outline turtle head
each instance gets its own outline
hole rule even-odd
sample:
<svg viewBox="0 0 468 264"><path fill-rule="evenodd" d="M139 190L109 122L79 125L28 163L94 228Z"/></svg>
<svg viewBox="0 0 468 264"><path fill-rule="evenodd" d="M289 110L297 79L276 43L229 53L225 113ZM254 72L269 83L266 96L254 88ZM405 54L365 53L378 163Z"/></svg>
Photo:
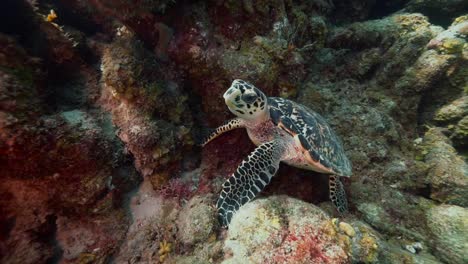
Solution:
<svg viewBox="0 0 468 264"><path fill-rule="evenodd" d="M268 113L267 106L267 99L266 95L253 85L245 81L239 79L235 79L232 83L229 89L225 92L223 96L225 100L226 104L231 112L237 116L244 119L251 120L263 117Z"/></svg>

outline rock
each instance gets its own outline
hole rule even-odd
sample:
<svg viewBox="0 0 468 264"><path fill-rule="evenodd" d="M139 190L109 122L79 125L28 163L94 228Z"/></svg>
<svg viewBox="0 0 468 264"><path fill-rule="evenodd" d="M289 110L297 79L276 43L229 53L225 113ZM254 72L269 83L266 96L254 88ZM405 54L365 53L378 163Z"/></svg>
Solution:
<svg viewBox="0 0 468 264"><path fill-rule="evenodd" d="M113 238L102 236L103 240L96 240L93 233L92 239L98 245L105 245L109 251L101 251L101 256L113 251L124 234L122 230L127 228L126 215L118 210L122 194L135 186L138 178L126 164L122 146L116 137L114 127L105 125L106 119L102 112L92 107L78 110L75 105L68 105L72 110L63 112L54 110L60 104L48 101L44 90L42 70L44 66L39 58L32 57L11 39L0 33L0 46L4 47L0 53L0 124L0 169L2 173L2 180L0 186L0 197L9 197L0 204L0 221L2 228L0 243L1 257L0 262L15 263L41 263L60 258L60 247L56 238L59 220L65 218L74 223L79 218L94 219L99 218L101 222L116 228L111 230L107 229ZM67 61L77 54L70 49L64 51L61 43L57 43L51 52L58 56L49 61L62 60L59 67L66 67ZM67 257L74 258L81 250L73 250ZM56 81L48 75L47 81L52 83ZM60 52L75 54L70 58ZM85 79L89 77L80 72L80 77ZM60 35L58 28L51 30ZM79 248L87 251L86 245ZM76 66L77 61L69 62Z"/></svg>
<svg viewBox="0 0 468 264"><path fill-rule="evenodd" d="M433 38L429 42L426 46L429 52L437 52L441 57L451 58L450 66L443 75L446 77L439 81L423 99L421 106L421 123L430 123L439 126L446 127L451 130L452 134L450 138L454 141L454 145L464 145L463 137L459 138L454 136L454 126L465 116L468 111L466 93L466 77L468 73L467 61L468 55L467 51L468 46L465 37L468 33L464 32L468 30L468 16L463 16L456 19L448 29L440 32Z"/></svg>
<svg viewBox="0 0 468 264"><path fill-rule="evenodd" d="M430 255L423 251L421 255L411 256L409 252L405 252L402 247L387 243L380 234L367 224L356 219L332 219L318 207L287 196L272 196L265 198L257 199L242 207L234 216L230 225L224 246L225 258L222 263L402 263L411 259L416 263L424 263L425 259L436 260ZM438 263L435 261L427 263Z"/></svg>
<svg viewBox="0 0 468 264"><path fill-rule="evenodd" d="M427 176L427 181L431 187L431 198L441 202L445 202L462 206L468 206L468 192L465 191L468 187L468 166L462 157L457 154L456 150L452 147L448 138L443 134L443 130L440 128L431 128L426 133L421 147L421 151L424 156L424 161L428 164L429 168Z"/></svg>
<svg viewBox="0 0 468 264"><path fill-rule="evenodd" d="M434 120L440 122L449 122L454 120L458 120L467 115L468 115L468 96L464 96L444 106L437 111L435 115Z"/></svg>
<svg viewBox="0 0 468 264"><path fill-rule="evenodd" d="M203 241L203 243L199 243L192 251L184 255L176 256L172 259L173 263L182 264L195 264L216 263L220 263L220 257L222 256L222 252L223 242L221 241L215 241L215 239L210 239L207 241Z"/></svg>
<svg viewBox="0 0 468 264"><path fill-rule="evenodd" d="M442 0L430 0L422 1L416 0L407 1L405 5L404 11L409 12L418 12L427 14L430 17L435 19L438 18L439 22L448 23L459 15L463 15L468 8L468 3L463 0L454 0L450 1Z"/></svg>
<svg viewBox="0 0 468 264"><path fill-rule="evenodd" d="M132 198L130 202L130 211L132 215L132 222L127 232L126 237L115 256L116 263L124 263L138 261L150 262L159 261L161 256L164 259L170 259L173 254L173 250L175 243L174 239L176 236L177 230L176 223L177 215L180 210L177 199L163 199L163 197L153 190L152 185L147 178L140 186L137 192Z"/></svg>
<svg viewBox="0 0 468 264"><path fill-rule="evenodd" d="M416 243L409 244L404 246L405 249L411 253L415 254L420 252L423 248L422 244L419 242L414 242Z"/></svg>
<svg viewBox="0 0 468 264"><path fill-rule="evenodd" d="M382 206L376 203L372 202L362 203L358 205L358 209L363 215L364 220L373 226L380 230L384 230L388 232L394 232L395 228L392 224L392 220L391 217L385 210Z"/></svg>
<svg viewBox="0 0 468 264"><path fill-rule="evenodd" d="M212 206L213 200L210 196L206 197L195 196L188 202L184 206L179 214L177 221L178 231L178 236L182 243L193 245L195 243L207 241L214 233L217 222L216 213L214 207Z"/></svg>
<svg viewBox="0 0 468 264"><path fill-rule="evenodd" d="M344 222L340 222L339 225L340 230L342 230L346 235L350 237L354 237L356 234L355 230L353 228L350 224Z"/></svg>
<svg viewBox="0 0 468 264"><path fill-rule="evenodd" d="M116 244L121 242L128 227L127 219L124 210L116 210L107 215L102 215L97 217L84 219L76 219L64 217L57 218L57 244L63 252L63 258L67 260L80 260L87 257L92 259L96 262L105 261L110 253L116 252Z"/></svg>
<svg viewBox="0 0 468 264"><path fill-rule="evenodd" d="M351 237L350 249L353 262L373 263L377 263L382 262L383 253L386 247L385 242L377 232L364 222L357 220L352 220L348 225L355 230L355 235ZM340 222L340 227L343 223L345 222Z"/></svg>
<svg viewBox="0 0 468 264"><path fill-rule="evenodd" d="M274 85L278 74L277 70L278 66L270 55L265 50L250 43L245 45L240 51L227 50L221 57L220 65L224 71L231 76L236 76L239 78L244 79L261 80L262 85L268 87Z"/></svg>
<svg viewBox="0 0 468 264"><path fill-rule="evenodd" d="M442 262L425 250L419 251L414 251L417 253L412 253L406 250L403 244L401 239L391 239L386 242L385 249L381 251L382 255L379 263L398 264L404 263L425 264L442 264ZM411 251L415 249L411 247ZM418 243L412 243L413 245Z"/></svg>
<svg viewBox="0 0 468 264"><path fill-rule="evenodd" d="M393 20L393 18L384 18L384 19L369 21L352 23L342 27L335 28L331 33L328 39L328 45L333 48L352 47L368 48L369 47L377 46L388 40L387 38L394 34L397 34L398 30L398 25Z"/></svg>
<svg viewBox="0 0 468 264"><path fill-rule="evenodd" d="M444 73L454 62L455 57L450 55L439 55L436 51L432 50L428 50L421 54L421 55L418 59L397 82L394 87L399 90L400 93L406 93L408 89L415 91L421 91L429 88L434 82L440 78L440 75Z"/></svg>
<svg viewBox="0 0 468 264"><path fill-rule="evenodd" d="M38 263L45 262L54 256L54 251L55 247L50 243L44 242L40 236L48 237L49 232L52 232L55 227L55 220L51 210L47 205L47 201L48 197L45 193L46 189L45 187L19 180L10 180L3 179L0 185L0 196L9 198L0 200L1 215L0 220L2 228L2 238L0 241L0 250L2 253L0 257L0 262L5 263ZM37 231L35 233L30 231Z"/></svg>
<svg viewBox="0 0 468 264"><path fill-rule="evenodd" d="M458 143L463 146L467 145L468 139L468 115L465 115L456 125L454 129L453 134L451 138Z"/></svg>
<svg viewBox="0 0 468 264"><path fill-rule="evenodd" d="M368 17L379 2L374 1L370 0L352 0L350 1L345 1L333 2L334 6L332 15L335 19L341 23L345 22L360 21ZM391 6L395 4L394 1L386 1L385 5Z"/></svg>
<svg viewBox="0 0 468 264"><path fill-rule="evenodd" d="M274 196L263 199L257 199L243 206L234 216L230 225L225 243L225 252L232 252L232 257L226 259L221 263L306 263L347 263L349 259L347 255L345 239L341 240L329 218L322 210L315 206L286 196Z"/></svg>
<svg viewBox="0 0 468 264"><path fill-rule="evenodd" d="M360 213L358 217L369 224L374 228L383 234L390 234L393 236L405 237L413 242L419 241L424 242L430 239L427 233L427 227L422 219L424 219L428 209L435 205L434 201L419 196L410 194L389 186L376 187L368 184L363 184L353 183L350 190L353 195L352 201Z"/></svg>
<svg viewBox="0 0 468 264"><path fill-rule="evenodd" d="M144 176L150 177L155 188L160 188L169 181L169 176L179 165L185 148L192 144L190 131L192 124L192 116L186 104L188 98L177 83L166 78L167 72L171 68L156 67L158 61L156 57L131 35L123 35L104 48L101 65L102 74L101 79L103 83L101 100L104 108L111 113L113 123L121 130L118 135L135 158L135 165L138 171Z"/></svg>
<svg viewBox="0 0 468 264"><path fill-rule="evenodd" d="M253 260L261 262L278 262L289 263L321 261L325 263L344 263L348 260L343 244L339 244L334 229L330 224L328 216L317 207L285 196L279 196L266 199L258 199L241 208L239 212L234 216L229 227L228 235L224 248L233 252L233 257L224 261L223 263L251 262Z"/></svg>
<svg viewBox="0 0 468 264"><path fill-rule="evenodd" d="M419 246L420 242L411 244L418 248L417 254L410 253L403 249L401 244L401 240L393 239L388 240L383 238L381 234L376 231L367 224L359 220L352 220L348 223L356 230L356 236L352 238L351 245L352 259L352 263L368 263L391 264L411 263L424 264L442 264L436 258Z"/></svg>
<svg viewBox="0 0 468 264"><path fill-rule="evenodd" d="M434 239L432 246L437 256L447 263L460 264L468 262L468 245L466 242L468 239L468 210L459 206L447 205L442 205L431 208L427 213L427 221L430 233Z"/></svg>

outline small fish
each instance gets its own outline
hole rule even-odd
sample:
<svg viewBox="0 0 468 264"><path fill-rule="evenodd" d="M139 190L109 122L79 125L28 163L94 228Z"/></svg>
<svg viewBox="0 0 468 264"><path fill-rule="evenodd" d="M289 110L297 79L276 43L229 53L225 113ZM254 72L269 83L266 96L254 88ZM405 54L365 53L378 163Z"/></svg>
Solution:
<svg viewBox="0 0 468 264"><path fill-rule="evenodd" d="M52 9L51 9L49 14L47 15L46 20L46 21L51 22L52 22L58 17L54 10Z"/></svg>

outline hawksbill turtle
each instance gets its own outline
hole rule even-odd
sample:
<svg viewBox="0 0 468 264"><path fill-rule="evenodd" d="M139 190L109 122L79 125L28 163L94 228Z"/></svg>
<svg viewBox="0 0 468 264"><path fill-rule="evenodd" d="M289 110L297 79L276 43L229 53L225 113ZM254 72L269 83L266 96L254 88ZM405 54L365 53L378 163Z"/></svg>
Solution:
<svg viewBox="0 0 468 264"><path fill-rule="evenodd" d="M238 117L227 121L216 129L202 141L202 147L223 133L238 128L246 128L249 138L257 147L248 157L244 159L235 172L224 183L216 205L220 222L223 226L227 227L236 211L255 197L267 185L278 170L280 162L303 169L315 171L329 175L329 194L331 200L339 212L343 213L347 211L347 201L345 191L339 177L350 177L352 173L351 163L345 154L341 141L322 116L308 108L302 105L286 99L277 97L268 97L261 91L253 85L237 78L223 96L230 111Z"/></svg>

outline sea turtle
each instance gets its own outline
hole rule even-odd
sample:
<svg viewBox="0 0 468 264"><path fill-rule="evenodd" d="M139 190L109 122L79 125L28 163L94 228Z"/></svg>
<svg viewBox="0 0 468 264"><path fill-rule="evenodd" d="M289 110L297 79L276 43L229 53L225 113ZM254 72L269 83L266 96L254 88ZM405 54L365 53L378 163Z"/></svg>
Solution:
<svg viewBox="0 0 468 264"><path fill-rule="evenodd" d="M225 181L217 203L217 208L220 222L224 226L228 226L232 217L239 208L254 198L270 181L277 171L281 161L292 166L324 173L329 175L329 197L340 213L347 212L347 204L346 193L338 176L350 177L352 173L351 165L343 149L341 141L327 123L323 117L306 107L290 100L276 97L268 97L253 85L245 81L237 79L232 82L231 87L224 93L223 97L230 111L238 117L226 122L213 131L203 142L203 146L221 134L236 128L245 128L251 140L257 147L239 166L232 176Z"/></svg>

